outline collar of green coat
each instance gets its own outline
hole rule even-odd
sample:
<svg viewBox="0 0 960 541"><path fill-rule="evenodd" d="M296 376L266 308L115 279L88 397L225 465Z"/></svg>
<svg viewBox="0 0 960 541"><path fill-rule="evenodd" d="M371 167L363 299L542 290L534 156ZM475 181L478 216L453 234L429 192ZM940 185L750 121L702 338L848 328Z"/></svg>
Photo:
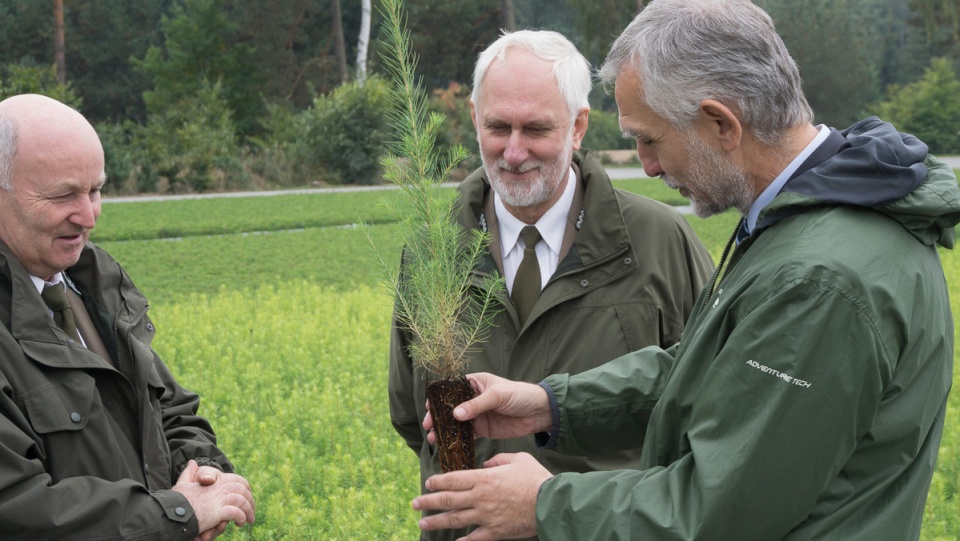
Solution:
<svg viewBox="0 0 960 541"><path fill-rule="evenodd" d="M101 325L111 329L115 324L121 328L131 325L148 309L147 300L136 288L117 262L103 250L88 242L82 251L78 262L64 272L68 284L82 296L92 318L102 318ZM7 307L0 307L0 316L10 320L11 330L15 337L47 341L56 341L56 335L48 323L49 318L42 301L27 272L5 244L0 241L0 276L3 282L0 286L7 289L0 294L0 298L9 299L10 314L6 314Z"/></svg>

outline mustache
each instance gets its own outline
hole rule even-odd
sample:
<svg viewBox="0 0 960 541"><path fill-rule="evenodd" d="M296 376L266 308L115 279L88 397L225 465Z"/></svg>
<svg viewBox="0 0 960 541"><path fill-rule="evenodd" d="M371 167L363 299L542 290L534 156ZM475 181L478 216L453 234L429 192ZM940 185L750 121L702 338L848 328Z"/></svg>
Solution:
<svg viewBox="0 0 960 541"><path fill-rule="evenodd" d="M497 168L512 173L521 174L539 168L543 168L543 162L539 160L526 161L516 166L511 166L504 158L499 158L496 164Z"/></svg>

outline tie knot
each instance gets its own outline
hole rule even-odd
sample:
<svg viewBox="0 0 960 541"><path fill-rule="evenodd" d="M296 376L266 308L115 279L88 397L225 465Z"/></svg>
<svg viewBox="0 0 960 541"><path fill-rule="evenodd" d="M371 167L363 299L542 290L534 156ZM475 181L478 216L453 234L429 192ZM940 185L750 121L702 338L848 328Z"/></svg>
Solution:
<svg viewBox="0 0 960 541"><path fill-rule="evenodd" d="M542 238L536 226L529 225L522 228L520 235L524 241L526 249L533 249Z"/></svg>
<svg viewBox="0 0 960 541"><path fill-rule="evenodd" d="M65 294L64 289L60 282L49 286L45 286L41 294L41 296L47 306L54 312L59 312L69 307L69 304Z"/></svg>

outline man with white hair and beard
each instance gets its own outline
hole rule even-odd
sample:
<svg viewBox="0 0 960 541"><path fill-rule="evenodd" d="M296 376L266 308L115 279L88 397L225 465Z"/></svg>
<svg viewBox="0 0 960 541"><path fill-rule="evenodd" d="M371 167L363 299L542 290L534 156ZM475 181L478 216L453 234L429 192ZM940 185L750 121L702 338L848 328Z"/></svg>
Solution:
<svg viewBox="0 0 960 541"><path fill-rule="evenodd" d="M668 348L677 342L695 299L712 272L712 260L684 217L666 205L614 188L597 157L580 145L588 124L591 77L588 63L569 40L554 31L522 31L505 34L481 54L475 68L471 110L484 165L459 185L460 223L468 230L483 229L493 238L488 253L476 271L479 276L503 275L508 290L488 339L470 354L468 370L492 372L514 380L537 382L553 372L578 373L635 350L652 345ZM408 354L409 334L394 324L389 387L393 426L420 457L422 480L440 471L439 461L430 448L420 422L425 413L425 374L414 366ZM580 472L636 467L640 456L636 450L587 457L562 455L537 448L533 437L477 441L477 459L479 464L502 452L530 452L551 472ZM428 539L454 539L467 533L467 529L425 534Z"/></svg>

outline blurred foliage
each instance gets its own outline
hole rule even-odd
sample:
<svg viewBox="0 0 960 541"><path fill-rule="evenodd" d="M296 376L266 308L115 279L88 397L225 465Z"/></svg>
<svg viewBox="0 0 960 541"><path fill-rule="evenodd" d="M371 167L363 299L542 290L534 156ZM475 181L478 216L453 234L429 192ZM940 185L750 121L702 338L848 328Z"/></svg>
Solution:
<svg viewBox="0 0 960 541"><path fill-rule="evenodd" d="M62 84L57 80L55 66L48 67L25 64L9 64L0 68L0 100L16 95L25 93L40 94L56 99L78 110L82 110L81 106L83 101L77 94L70 83Z"/></svg>
<svg viewBox="0 0 960 541"><path fill-rule="evenodd" d="M252 140L259 153L284 167L274 171L279 177L299 179L309 182L317 180L337 184L374 184L380 181L380 158L385 151L384 143L388 135L389 88L382 77L373 74L362 87L355 82L344 84L325 95L317 96L306 110L296 112L277 104L268 107L268 114L261 121L264 134Z"/></svg>
<svg viewBox="0 0 960 541"><path fill-rule="evenodd" d="M604 150L627 149L635 148L634 140L623 138L619 122L619 116L617 112L613 112L591 109L589 116L588 128L581 145L592 150Z"/></svg>
<svg viewBox="0 0 960 541"><path fill-rule="evenodd" d="M154 89L143 93L149 116L164 115L172 107L176 107L212 83L220 85L220 94L227 105L239 134L246 135L255 128L263 103L255 91L261 75L252 59L253 48L237 39L238 26L228 18L223 8L224 0L176 0L169 16L161 16L160 29L164 39L163 46L150 46L142 60L133 59L134 66L151 80Z"/></svg>
<svg viewBox="0 0 960 541"><path fill-rule="evenodd" d="M470 87L452 81L447 87L434 89L428 101L428 107L430 111L442 114L444 118L444 123L438 131L436 143L441 154L448 154L457 144L469 151L469 156L460 164L459 171L460 175L464 176L481 165L479 145L472 121L470 103Z"/></svg>
<svg viewBox="0 0 960 541"><path fill-rule="evenodd" d="M227 103L221 94L220 85L204 82L195 94L185 95L158 113L150 116L147 124L133 134L132 145L141 151L138 191L156 191L162 181L167 186L159 191L183 192L187 191L200 192L216 189L221 191L228 187L241 188L243 177L235 129Z"/></svg>
<svg viewBox="0 0 960 541"><path fill-rule="evenodd" d="M895 85L888 90L888 99L873 106L875 114L895 125L899 131L913 134L928 145L932 154L960 154L960 83L949 59L938 58L933 61L921 80L910 84L901 86Z"/></svg>

